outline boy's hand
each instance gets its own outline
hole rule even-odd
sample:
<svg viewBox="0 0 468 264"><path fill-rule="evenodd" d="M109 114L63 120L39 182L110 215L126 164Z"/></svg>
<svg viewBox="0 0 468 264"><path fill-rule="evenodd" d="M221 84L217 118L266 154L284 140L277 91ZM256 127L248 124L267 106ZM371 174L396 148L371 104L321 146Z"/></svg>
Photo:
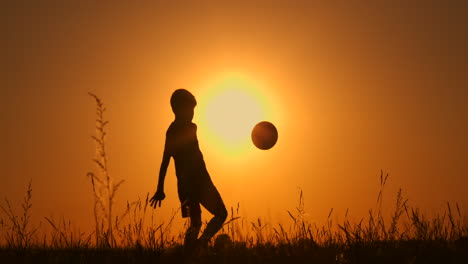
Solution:
<svg viewBox="0 0 468 264"><path fill-rule="evenodd" d="M156 192L150 200L150 206L154 208L159 204L159 207L161 207L162 200L166 199L165 198L165 196L164 191L160 190L157 190Z"/></svg>

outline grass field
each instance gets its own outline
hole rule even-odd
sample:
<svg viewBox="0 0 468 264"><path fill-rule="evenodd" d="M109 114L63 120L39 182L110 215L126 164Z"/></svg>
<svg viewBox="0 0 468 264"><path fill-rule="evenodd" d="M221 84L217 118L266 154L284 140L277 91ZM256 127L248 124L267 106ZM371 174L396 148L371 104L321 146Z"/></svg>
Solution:
<svg viewBox="0 0 468 264"><path fill-rule="evenodd" d="M205 251L187 254L182 246L183 229L177 234L173 234L171 219L165 224L153 225L148 209L148 199L129 204L121 222L115 220L110 230L102 224L97 230L105 231L75 234L67 221L56 222L48 218L44 218L51 230L47 233L29 223L31 209L32 188L30 184L22 205L22 214L16 215L9 200L5 200L1 205L2 213L1 232L3 244L0 249L0 263L143 263L175 263L179 262L198 263L283 263L287 261L297 263L468 263L468 229L462 221L462 214L458 207L448 204L445 212L436 218L428 219L416 209L408 206L400 191L395 199L395 210L387 223L379 210L369 212L369 216L356 223L351 223L347 220L336 224L332 220L333 209L329 214L327 223L323 226L317 226L305 220L304 204L301 192L298 204L294 211L287 211L291 220L288 226L281 225L273 226L259 219L254 222L247 222L245 218L238 215L239 208L231 208L230 217L220 233Z"/></svg>
<svg viewBox="0 0 468 264"><path fill-rule="evenodd" d="M289 224L272 225L259 218L255 221L249 221L239 214L239 206L230 209L229 217L222 229L206 250L188 254L182 245L185 227L176 232L172 221L178 214L177 210L164 222L156 224L153 213L148 207L148 198L127 204L123 214L114 216L114 198L122 181L115 183L107 169L107 158L105 140L107 122L104 118L105 107L97 96L92 95L97 104L96 134L93 138L96 142L97 155L94 159L99 173L88 173L95 201L93 205L95 226L92 232L76 232L69 221L63 219L59 221L45 217L43 226L37 226L31 223L32 198L32 184L28 186L24 199L19 206L6 199L0 203L0 263L150 263L284 263L288 262L297 263L468 263L468 228L458 204L447 204L445 211L432 218L427 217L417 208L410 206L401 189L396 195L391 215L384 218L382 206L384 188L389 174L380 173L380 189L378 193L376 207L358 222L349 221L346 213L343 222L333 222L333 209L331 209L325 224L319 226L307 220L303 196L300 191L296 208L286 211L290 218Z"/></svg>

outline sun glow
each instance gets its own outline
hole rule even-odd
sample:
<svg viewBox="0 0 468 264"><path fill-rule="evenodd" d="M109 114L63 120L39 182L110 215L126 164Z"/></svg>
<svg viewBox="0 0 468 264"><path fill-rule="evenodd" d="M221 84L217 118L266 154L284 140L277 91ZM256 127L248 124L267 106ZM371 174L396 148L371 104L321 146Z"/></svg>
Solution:
<svg viewBox="0 0 468 264"><path fill-rule="evenodd" d="M251 139L251 133L252 129L257 123L266 119L270 116L268 107L265 99L257 85L252 82L240 77L231 77L223 80L214 85L200 98L198 111L199 117L198 123L200 132L204 132L211 144L215 145L226 154L233 156L242 154L254 148Z"/></svg>

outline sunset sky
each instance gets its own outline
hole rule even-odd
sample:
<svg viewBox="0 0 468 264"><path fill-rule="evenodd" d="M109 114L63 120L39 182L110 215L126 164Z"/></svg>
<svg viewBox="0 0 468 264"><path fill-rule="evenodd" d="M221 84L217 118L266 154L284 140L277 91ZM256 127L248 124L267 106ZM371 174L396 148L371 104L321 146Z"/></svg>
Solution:
<svg viewBox="0 0 468 264"><path fill-rule="evenodd" d="M91 137L95 132L95 103L87 92L93 92L102 98L107 107L106 118L110 121L108 143L110 173L117 179L126 180L117 196L116 210L122 210L125 204L155 191L166 131L173 119L169 101L172 92L180 87L190 90L198 100L194 121L198 126L198 138L208 169L228 208L240 202L242 216L254 219L260 216L273 224L288 219L287 210L294 210L302 188L310 222L322 222L332 207L341 216L348 207L350 216L360 218L376 205L381 169L390 176L384 198L388 208L392 208L396 192L401 187L410 205L419 207L429 215L442 211L447 202L458 202L464 211L468 211L468 48L468 8L459 1L157 1L149 4L116 4L107 6L76 1L23 1L13 1L2 8L2 76L0 114L0 196L10 198L18 208L29 182L32 178L34 219L40 221L46 216L65 217L84 229L92 224L93 195L87 172L97 170L92 161L96 150ZM250 141L250 125L265 119L275 124L280 135L277 144L268 151L256 149ZM165 216L178 207L174 164L171 160L166 181L166 199L157 213Z"/></svg>

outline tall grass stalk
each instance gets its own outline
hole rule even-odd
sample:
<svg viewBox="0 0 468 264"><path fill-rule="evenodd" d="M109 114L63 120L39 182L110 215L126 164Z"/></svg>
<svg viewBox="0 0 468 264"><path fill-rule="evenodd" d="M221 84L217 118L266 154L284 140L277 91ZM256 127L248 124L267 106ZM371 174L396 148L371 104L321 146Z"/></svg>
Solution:
<svg viewBox="0 0 468 264"><path fill-rule="evenodd" d="M109 172L108 163L108 155L106 149L106 135L107 137L106 127L109 122L103 117L106 110L103 102L99 97L92 93L88 94L93 97L96 103L96 135L92 136L92 138L95 142L96 150L96 155L93 160L99 171L99 173L88 172L90 178L95 202L94 205L95 231L96 245L102 247L111 247L116 246L116 241L114 236L112 223L113 219L113 206L116 193L119 188L124 181L122 180L115 183L113 178Z"/></svg>

